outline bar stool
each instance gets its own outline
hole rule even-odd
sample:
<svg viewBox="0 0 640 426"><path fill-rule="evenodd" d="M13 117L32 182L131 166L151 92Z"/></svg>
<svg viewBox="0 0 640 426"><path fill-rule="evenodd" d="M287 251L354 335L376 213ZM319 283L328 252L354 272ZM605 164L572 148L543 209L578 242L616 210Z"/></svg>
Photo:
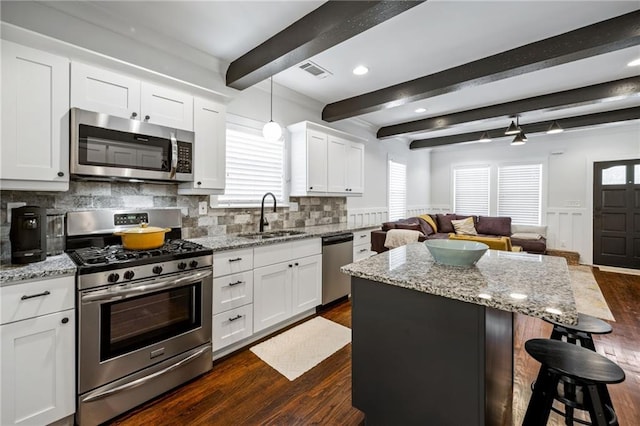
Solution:
<svg viewBox="0 0 640 426"><path fill-rule="evenodd" d="M621 383L625 378L625 373L619 366L607 358L591 350L570 343L547 339L531 339L525 343L525 350L541 365L523 422L523 426L541 426L546 425L552 409L564 415L566 424L572 425L574 409L589 411L591 423L575 419L579 423L601 426L610 425L618 425L617 417L613 408L606 384ZM554 399L565 405L564 413L552 407ZM564 392L560 395L558 386L560 382L571 386L564 386ZM576 397L577 389L583 393L582 402Z"/></svg>
<svg viewBox="0 0 640 426"><path fill-rule="evenodd" d="M566 342L576 344L579 342L580 346L596 351L592 337L592 334L607 334L612 332L612 328L610 324L598 318L584 314L578 313L578 323L575 325L568 325L544 319L548 322L554 325L550 338L556 340L562 340L566 337Z"/></svg>

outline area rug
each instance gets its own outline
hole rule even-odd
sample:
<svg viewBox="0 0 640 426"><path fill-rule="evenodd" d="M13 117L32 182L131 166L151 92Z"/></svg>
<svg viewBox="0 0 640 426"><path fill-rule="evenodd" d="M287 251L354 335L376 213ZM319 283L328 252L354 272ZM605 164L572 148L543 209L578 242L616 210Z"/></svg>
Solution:
<svg viewBox="0 0 640 426"><path fill-rule="evenodd" d="M581 265L577 266L570 265L569 268L574 296L578 312L610 321L615 321L615 320L599 287L593 275L590 267Z"/></svg>
<svg viewBox="0 0 640 426"><path fill-rule="evenodd" d="M292 381L300 376L346 345L351 342L351 329L321 317L316 317L250 348L251 351L277 371Z"/></svg>

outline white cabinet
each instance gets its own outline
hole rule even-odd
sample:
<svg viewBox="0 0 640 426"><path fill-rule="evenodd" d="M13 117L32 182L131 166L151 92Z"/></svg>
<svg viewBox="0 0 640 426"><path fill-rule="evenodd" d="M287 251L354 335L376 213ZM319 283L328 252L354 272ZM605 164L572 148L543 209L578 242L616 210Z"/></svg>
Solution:
<svg viewBox="0 0 640 426"><path fill-rule="evenodd" d="M354 262L371 256L376 253L371 251L371 230L365 230L363 231L354 231L353 250L353 260Z"/></svg>
<svg viewBox="0 0 640 426"><path fill-rule="evenodd" d="M254 250L254 259L256 267L254 271L254 332L258 332L288 319L295 315L312 309L321 304L322 266L320 239L308 239L270 246L258 247ZM280 263L267 264L271 261Z"/></svg>
<svg viewBox="0 0 640 426"><path fill-rule="evenodd" d="M69 187L69 65L68 59L3 40L2 44L2 93L0 182L2 189L67 191Z"/></svg>
<svg viewBox="0 0 640 426"><path fill-rule="evenodd" d="M212 317L212 342L213 352L217 351L248 337L253 334L253 249L241 249L214 253L214 268Z"/></svg>
<svg viewBox="0 0 640 426"><path fill-rule="evenodd" d="M187 93L139 80L135 78L108 70L76 62L71 64L71 106L130 119L135 119L171 127L192 131L194 126L193 119L193 96Z"/></svg>
<svg viewBox="0 0 640 426"><path fill-rule="evenodd" d="M71 415L75 410L75 343L74 276L53 279L1 287L2 303L2 324L0 328L1 355L0 362L1 383L0 388L0 425L11 425L49 424Z"/></svg>
<svg viewBox="0 0 640 426"><path fill-rule="evenodd" d="M364 144L358 141L356 137L333 129L308 122L301 122L287 127L292 134L291 187L291 196L341 196L362 195L364 188Z"/></svg>
<svg viewBox="0 0 640 426"><path fill-rule="evenodd" d="M226 143L225 122L226 106L209 100L196 97L194 101L194 122L195 142L194 165L194 181L179 185L178 194L197 194L201 195L212 194L219 194L224 193L226 172Z"/></svg>

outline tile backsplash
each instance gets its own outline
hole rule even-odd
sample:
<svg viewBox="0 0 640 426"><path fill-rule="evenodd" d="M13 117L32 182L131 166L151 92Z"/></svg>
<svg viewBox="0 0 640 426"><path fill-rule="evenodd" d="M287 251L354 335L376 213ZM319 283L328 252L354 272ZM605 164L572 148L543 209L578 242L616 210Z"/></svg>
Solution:
<svg viewBox="0 0 640 426"><path fill-rule="evenodd" d="M176 185L138 183L122 183L71 181L69 192L0 191L0 234L1 238L0 253L3 259L10 258L9 225L7 218L7 202L24 202L30 205L65 211L101 209L125 209L177 207L182 209L183 237L190 238L244 232L258 231L260 208L209 208L206 215L198 215L198 204L202 201L209 203L209 196L192 196L178 195ZM273 201L269 197L265 203L265 215L270 225L267 229L279 229L347 222L346 197L291 197L289 201L298 203L299 211L290 211L288 207L277 207L277 212L273 212Z"/></svg>

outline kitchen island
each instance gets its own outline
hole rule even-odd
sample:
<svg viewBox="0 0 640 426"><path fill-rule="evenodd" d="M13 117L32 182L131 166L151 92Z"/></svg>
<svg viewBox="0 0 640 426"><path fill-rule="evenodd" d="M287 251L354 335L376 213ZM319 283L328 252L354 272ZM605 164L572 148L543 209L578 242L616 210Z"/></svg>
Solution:
<svg viewBox="0 0 640 426"><path fill-rule="evenodd" d="M354 406L365 413L367 424L510 425L513 382L513 314L518 313L573 324L578 320L566 262L563 258L490 250L473 267L459 267L436 264L423 243L413 243L343 267L342 271L352 276L352 401Z"/></svg>

